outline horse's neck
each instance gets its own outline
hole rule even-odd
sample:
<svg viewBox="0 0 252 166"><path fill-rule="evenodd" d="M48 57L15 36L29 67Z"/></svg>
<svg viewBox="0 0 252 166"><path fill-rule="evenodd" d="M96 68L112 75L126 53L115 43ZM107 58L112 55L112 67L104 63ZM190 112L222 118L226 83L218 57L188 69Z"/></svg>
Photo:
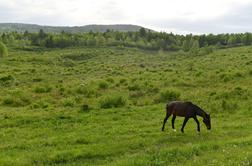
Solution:
<svg viewBox="0 0 252 166"><path fill-rule="evenodd" d="M204 118L205 119L206 118L206 114L203 110L199 109L197 109L197 115L198 115Z"/></svg>

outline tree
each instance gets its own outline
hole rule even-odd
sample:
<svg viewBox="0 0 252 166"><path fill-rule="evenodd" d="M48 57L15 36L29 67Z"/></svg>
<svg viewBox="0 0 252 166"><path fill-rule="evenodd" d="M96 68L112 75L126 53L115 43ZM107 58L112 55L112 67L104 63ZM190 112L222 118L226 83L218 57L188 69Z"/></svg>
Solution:
<svg viewBox="0 0 252 166"><path fill-rule="evenodd" d="M242 41L244 45L250 45L252 42L252 34L248 33L245 33L243 36Z"/></svg>
<svg viewBox="0 0 252 166"><path fill-rule="evenodd" d="M146 36L146 32L145 28L140 28L139 31L140 37L145 37Z"/></svg>
<svg viewBox="0 0 252 166"><path fill-rule="evenodd" d="M8 55L8 51L6 46L5 45L5 44L0 41L0 58Z"/></svg>
<svg viewBox="0 0 252 166"><path fill-rule="evenodd" d="M190 47L190 40L187 39L183 41L182 49L185 51L189 51Z"/></svg>
<svg viewBox="0 0 252 166"><path fill-rule="evenodd" d="M44 29L40 29L39 32L39 38L42 39L45 37L46 37L46 33L42 30Z"/></svg>
<svg viewBox="0 0 252 166"><path fill-rule="evenodd" d="M199 44L198 40L194 40L192 43L192 45L190 51L192 53L196 55L199 53Z"/></svg>
<svg viewBox="0 0 252 166"><path fill-rule="evenodd" d="M53 36L48 36L50 37L46 38L45 43L45 47L50 48L54 47L54 40Z"/></svg>
<svg viewBox="0 0 252 166"><path fill-rule="evenodd" d="M228 39L227 44L230 46L234 46L236 44L236 40L235 36L231 34Z"/></svg>

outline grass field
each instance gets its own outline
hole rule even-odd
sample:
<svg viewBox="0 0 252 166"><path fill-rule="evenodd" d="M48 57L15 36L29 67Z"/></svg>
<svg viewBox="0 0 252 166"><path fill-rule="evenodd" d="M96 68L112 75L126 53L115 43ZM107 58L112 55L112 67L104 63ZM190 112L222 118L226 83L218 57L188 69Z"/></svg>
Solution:
<svg viewBox="0 0 252 166"><path fill-rule="evenodd" d="M9 48L9 56L0 60L0 165L120 165L252 165L252 105L251 101L252 89L252 47L237 47L237 48L217 50L213 53L203 56L193 56L180 52L156 52L146 51L130 48L76 48L43 50L39 49L32 49L22 50L13 48ZM179 132L184 118L177 118L175 125L178 132L173 132L171 128L171 119L168 120L165 131L161 132L162 121L165 115L165 103L171 100L189 100L203 108L206 112L211 113L212 123L212 130L208 131L200 118L201 134L196 133L196 123L190 119L183 134Z"/></svg>

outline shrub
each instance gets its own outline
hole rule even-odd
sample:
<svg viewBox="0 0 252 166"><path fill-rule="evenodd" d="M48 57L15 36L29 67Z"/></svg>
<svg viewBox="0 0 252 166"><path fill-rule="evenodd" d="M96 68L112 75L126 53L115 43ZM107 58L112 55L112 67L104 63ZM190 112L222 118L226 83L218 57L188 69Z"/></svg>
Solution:
<svg viewBox="0 0 252 166"><path fill-rule="evenodd" d="M8 55L8 51L6 46L5 45L5 44L0 41L0 58Z"/></svg>
<svg viewBox="0 0 252 166"><path fill-rule="evenodd" d="M249 73L249 75L252 75L252 70L250 70Z"/></svg>
<svg viewBox="0 0 252 166"><path fill-rule="evenodd" d="M167 89L169 90L162 91L159 95L157 99L155 101L158 103L163 102L167 102L177 100L181 99L180 98L180 93L178 91Z"/></svg>
<svg viewBox="0 0 252 166"><path fill-rule="evenodd" d="M223 73L220 75L220 79L221 79L225 82L227 82L233 79L233 75L225 73Z"/></svg>
<svg viewBox="0 0 252 166"><path fill-rule="evenodd" d="M128 81L124 78L123 78L122 79L121 78L119 82L121 83L119 84L124 84Z"/></svg>
<svg viewBox="0 0 252 166"><path fill-rule="evenodd" d="M50 105L47 101L43 100L41 100L35 103L31 106L32 109L36 109L40 108L45 109L49 107Z"/></svg>
<svg viewBox="0 0 252 166"><path fill-rule="evenodd" d="M144 96L145 95L144 92L140 91L132 91L134 92L130 92L129 96L131 97L129 98L139 98Z"/></svg>
<svg viewBox="0 0 252 166"><path fill-rule="evenodd" d="M44 79L40 78L35 78L34 77L33 82L40 82Z"/></svg>
<svg viewBox="0 0 252 166"><path fill-rule="evenodd" d="M245 100L249 98L249 91L246 89L239 87L235 87L235 88L227 90L221 93L214 98L219 99L232 99L230 98L237 99L241 99Z"/></svg>
<svg viewBox="0 0 252 166"><path fill-rule="evenodd" d="M139 84L134 83L133 85L129 85L128 88L130 91L136 91L141 89Z"/></svg>
<svg viewBox="0 0 252 166"><path fill-rule="evenodd" d="M24 93L20 91L12 91L11 93L3 98L2 104L6 106L18 107L22 106L26 106L30 104L31 102L29 97Z"/></svg>
<svg viewBox="0 0 252 166"><path fill-rule="evenodd" d="M49 86L39 86L35 88L34 91L36 93L47 93L51 91L53 89Z"/></svg>
<svg viewBox="0 0 252 166"><path fill-rule="evenodd" d="M221 106L223 110L229 111L233 111L237 109L238 109L238 104L235 102L230 101L222 100Z"/></svg>
<svg viewBox="0 0 252 166"><path fill-rule="evenodd" d="M110 77L106 79L107 82L114 83L114 79Z"/></svg>
<svg viewBox="0 0 252 166"><path fill-rule="evenodd" d="M76 103L74 99L72 98L67 98L63 99L63 103L62 101L64 107L73 107Z"/></svg>
<svg viewBox="0 0 252 166"><path fill-rule="evenodd" d="M83 104L81 108L81 112L89 112L90 108L88 104Z"/></svg>
<svg viewBox="0 0 252 166"><path fill-rule="evenodd" d="M103 81L101 81L98 85L100 90L101 89L107 89L108 87L108 86L107 82Z"/></svg>
<svg viewBox="0 0 252 166"><path fill-rule="evenodd" d="M122 107L126 105L126 99L124 97L120 96L107 96L103 98L100 101L100 107L103 108L109 108L118 107Z"/></svg>
<svg viewBox="0 0 252 166"><path fill-rule="evenodd" d="M88 97L88 98L96 95L96 90L95 92L94 88L83 85L82 85L78 87L77 87L75 91L76 91L76 93L83 95L86 97Z"/></svg>
<svg viewBox="0 0 252 166"><path fill-rule="evenodd" d="M73 67L77 64L72 60L68 59L65 59L61 64L62 66L67 67Z"/></svg>
<svg viewBox="0 0 252 166"><path fill-rule="evenodd" d="M14 77L11 75L7 75L9 76L4 76L0 77L0 87L1 85L4 86L11 84L14 80Z"/></svg>
<svg viewBox="0 0 252 166"><path fill-rule="evenodd" d="M11 96L7 96L5 97L4 97L3 101L3 105L13 105L13 104L15 101L13 97Z"/></svg>
<svg viewBox="0 0 252 166"><path fill-rule="evenodd" d="M233 75L236 77L242 77L243 76L242 73L238 72Z"/></svg>

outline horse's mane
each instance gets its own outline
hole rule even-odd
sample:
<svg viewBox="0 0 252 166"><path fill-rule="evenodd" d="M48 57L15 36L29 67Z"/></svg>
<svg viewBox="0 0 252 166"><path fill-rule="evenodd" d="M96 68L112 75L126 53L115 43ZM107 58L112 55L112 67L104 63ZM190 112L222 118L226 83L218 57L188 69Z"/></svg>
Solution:
<svg viewBox="0 0 252 166"><path fill-rule="evenodd" d="M192 103L191 102L192 105L199 115L200 115L204 118L208 117L207 116L207 114L203 109L196 105Z"/></svg>

